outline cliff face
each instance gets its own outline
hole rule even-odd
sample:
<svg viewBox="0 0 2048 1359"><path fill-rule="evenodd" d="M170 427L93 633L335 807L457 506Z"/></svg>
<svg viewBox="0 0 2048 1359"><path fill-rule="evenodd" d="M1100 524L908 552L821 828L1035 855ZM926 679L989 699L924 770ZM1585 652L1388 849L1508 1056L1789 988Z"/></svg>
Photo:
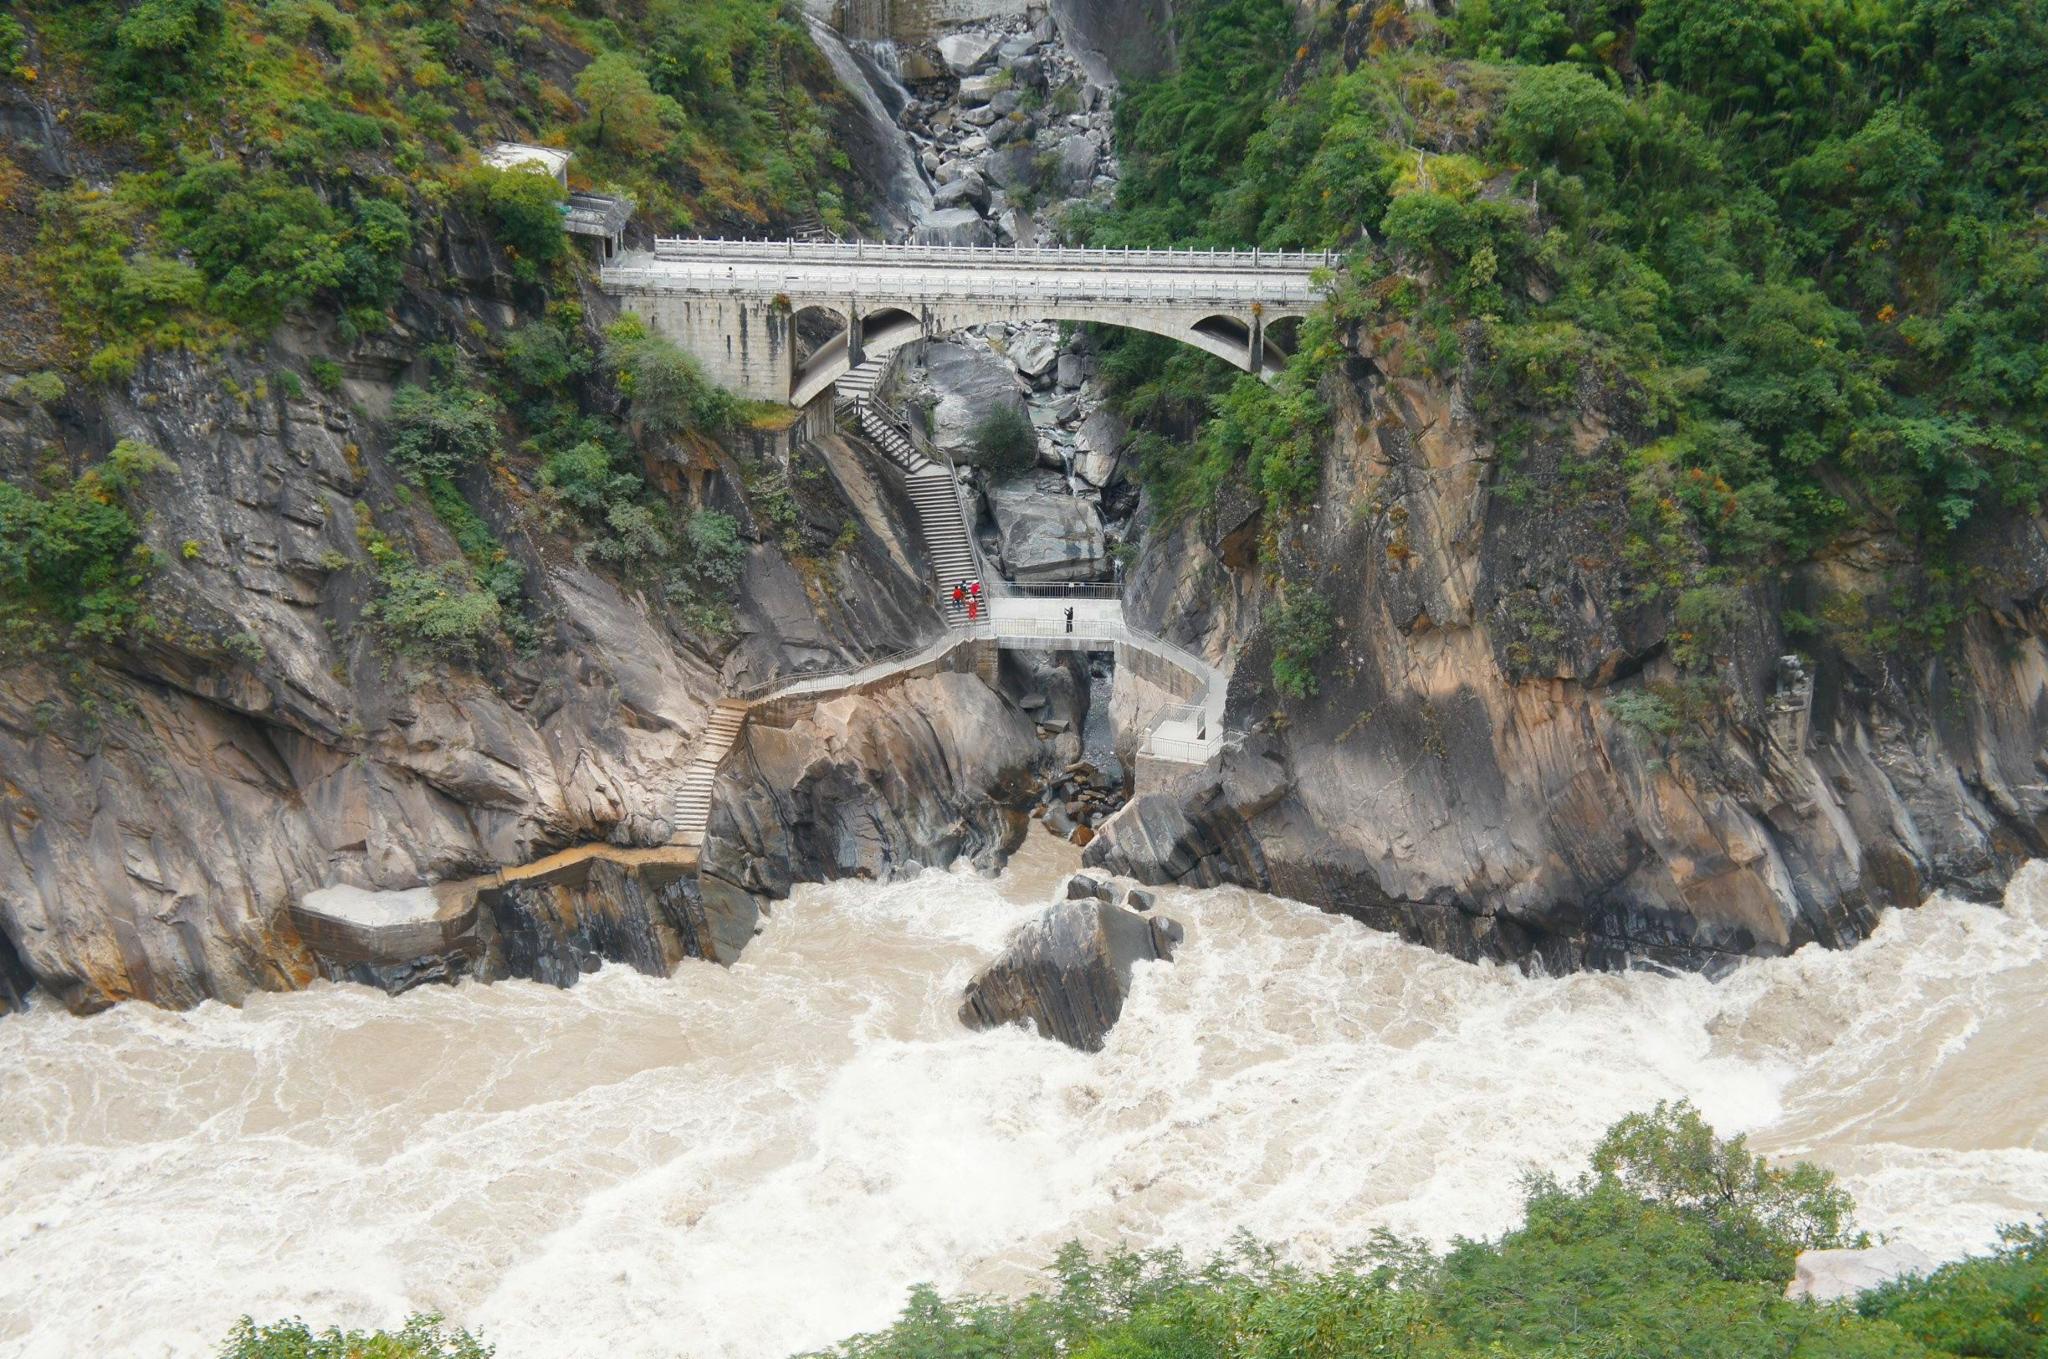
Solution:
<svg viewBox="0 0 2048 1359"><path fill-rule="evenodd" d="M416 316L417 334L388 337L376 363L359 350L343 392L287 397L262 381L287 352L225 360L153 359L123 388L67 399L55 413L0 402L0 457L20 468L57 456L89 463L120 437L147 441L177 463L145 479L131 497L157 564L146 585L150 625L91 665L63 655L27 659L0 674L0 997L17 997L31 978L77 1010L134 997L176 1007L302 984L315 968L284 913L287 903L324 884L397 889L517 863L580 841L662 844L672 787L724 684L911 646L937 633L906 503L872 458L828 434L794 451L771 522L747 483L779 456L736 441L650 447L646 472L684 516L695 506L730 512L748 543L730 637L695 630L657 587L581 561L574 542L531 511L532 468L510 453L462 487L525 573L524 606L535 640L462 663L396 653L364 615L378 584L365 544L372 534L408 544L422 561L460 559L449 529L386 462L384 410L430 323L501 328L518 317L509 286L454 218L410 296L449 314ZM977 791L949 780L961 762L943 746L927 758L935 794L972 804ZM785 551L792 534L834 545L812 556Z"/></svg>
<svg viewBox="0 0 2048 1359"><path fill-rule="evenodd" d="M1232 882L1295 896L1467 958L1533 959L1554 970L1653 961L1688 967L1861 937L1882 907L1915 905L1937 888L1989 900L2018 861L2048 844L2048 530L2036 519L2014 517L1974 533L1960 549L1982 572L1969 621L1939 654L1885 655L1842 628L1788 640L1775 621L1786 603L1820 613L1826 598L1911 581L1908 554L1874 537L1744 594L1707 661L1673 652L1705 646L1676 627L1667 602L1646 595L1620 552L1626 521L1612 478L1585 477L1585 467L1617 467L1625 442L1601 411L1625 405L1585 392L1577 420L1552 427L1519 455L1512 485L1461 384L1423 380L1355 334L1351 359L1322 392L1335 411L1319 498L1302 525L1275 535L1249 507L1150 533L1133 581L1133 613L1214 656L1237 652L1228 726L1246 736L1205 773L1130 804L1089 851L1088 860L1149 881ZM1289 699L1272 688L1266 561L1286 561L1334 606L1336 630L1312 699ZM1680 696L1645 725L1641 695Z"/></svg>

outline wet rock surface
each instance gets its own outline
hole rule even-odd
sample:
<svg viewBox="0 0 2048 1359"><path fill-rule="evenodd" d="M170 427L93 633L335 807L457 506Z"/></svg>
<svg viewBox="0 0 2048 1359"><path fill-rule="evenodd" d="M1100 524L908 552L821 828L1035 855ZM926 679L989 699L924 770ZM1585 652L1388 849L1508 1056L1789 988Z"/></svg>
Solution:
<svg viewBox="0 0 2048 1359"><path fill-rule="evenodd" d="M567 988L604 963L624 964L651 976L667 976L686 957L732 965L757 931L761 912L753 897L708 878L701 884L694 869L674 865L617 863L594 857L570 869L479 891L477 904L488 915L486 973L493 977L521 977Z"/></svg>
<svg viewBox="0 0 2048 1359"><path fill-rule="evenodd" d="M1110 904L1100 893L1107 890L1091 880L1078 889L1069 883L1069 899L1056 904L1013 936L1001 955L970 982L959 1014L963 1024L978 1030L1027 1021L1042 1035L1084 1051L1100 1051L1130 991L1134 966L1141 961L1170 960L1183 935L1179 925L1162 917L1149 917Z"/></svg>

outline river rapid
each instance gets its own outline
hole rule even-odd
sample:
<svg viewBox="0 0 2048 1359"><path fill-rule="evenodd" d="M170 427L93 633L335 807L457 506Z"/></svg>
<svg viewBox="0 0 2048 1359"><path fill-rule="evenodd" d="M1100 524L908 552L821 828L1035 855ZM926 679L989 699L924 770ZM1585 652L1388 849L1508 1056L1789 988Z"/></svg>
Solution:
<svg viewBox="0 0 2048 1359"><path fill-rule="evenodd" d="M2048 863L2021 873L2002 910L1942 900L1890 916L1861 947L1748 964L1722 983L1640 974L1539 979L1457 962L1295 903L1230 889L1160 894L1190 936L1176 964L1147 964L1105 1052L1089 1057L1019 1030L969 1034L954 1019L962 984L1073 867L1073 850L1038 836L999 882L935 872L905 884L802 886L731 971L692 961L664 981L610 966L567 993L525 982L426 988L399 998L345 985L174 1014L132 1004L83 1020L48 1007L0 1022L0 1353L54 1359L208 1355L238 1314L373 1326L428 1308L485 1331L504 1357L774 1356L888 1322L914 1280L959 1289L1018 1290L1066 1239L1213 1250L1245 1228L1315 1263L1383 1228L1433 1239L1498 1232L1517 1220L1520 1176L1576 1168L1605 1125L1660 1098L1689 1097L1723 1130L1836 1167L1859 1201L1862 1223L1946 1256L1985 1246L1997 1225L2048 1206Z"/></svg>

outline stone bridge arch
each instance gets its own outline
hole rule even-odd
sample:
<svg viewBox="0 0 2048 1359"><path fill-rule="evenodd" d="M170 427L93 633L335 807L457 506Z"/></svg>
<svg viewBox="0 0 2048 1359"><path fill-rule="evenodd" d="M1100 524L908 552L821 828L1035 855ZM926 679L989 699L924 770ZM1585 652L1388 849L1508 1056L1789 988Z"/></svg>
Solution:
<svg viewBox="0 0 2048 1359"><path fill-rule="evenodd" d="M855 366L920 339L933 339L974 326L1003 321L1065 321L1110 325L1164 336L1210 353L1242 370L1271 379L1291 355L1291 334L1267 330L1277 322L1306 318L1306 307L1284 305L1269 309L1256 305L1243 315L1224 312L1179 316L1146 309L1123 310L1095 305L1002 306L983 308L911 308L883 303L861 315L844 333L792 366L787 400L795 406L807 406Z"/></svg>

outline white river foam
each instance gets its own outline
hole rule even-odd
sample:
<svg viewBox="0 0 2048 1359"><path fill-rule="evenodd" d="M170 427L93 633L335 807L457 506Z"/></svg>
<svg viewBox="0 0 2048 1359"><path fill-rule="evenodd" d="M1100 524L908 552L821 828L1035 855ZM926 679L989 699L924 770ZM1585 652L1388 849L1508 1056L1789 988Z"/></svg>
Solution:
<svg viewBox="0 0 2048 1359"><path fill-rule="evenodd" d="M1466 966L1303 906L1233 890L1161 893L1190 936L1178 963L1148 965L1105 1053L1088 1057L1018 1031L970 1035L953 1019L962 983L1049 894L1065 859L1043 841L999 884L935 872L911 883L800 888L731 971L691 962L665 981L610 967L566 993L528 983L424 989L401 998L337 986L179 1014L130 1005L82 1021L48 1008L0 1022L0 1353L49 1359L207 1356L238 1314L373 1326L428 1308L483 1330L506 1358L777 1355L887 1322L917 1279L951 1290L1020 1288L1065 1238L1216 1249L1242 1227L1318 1262L1385 1227L1434 1239L1497 1232L1515 1221L1525 1172L1575 1170L1602 1129L1623 1114L1680 1095L1766 1151L1813 1156L1841 1170L1866 1224L1947 1256L1985 1245L1996 1225L2048 1206L2048 864L2029 866L2000 910L1946 901L1891 915L1861 947L1752 964L1722 983L1639 975L1530 980L1509 969Z"/></svg>

